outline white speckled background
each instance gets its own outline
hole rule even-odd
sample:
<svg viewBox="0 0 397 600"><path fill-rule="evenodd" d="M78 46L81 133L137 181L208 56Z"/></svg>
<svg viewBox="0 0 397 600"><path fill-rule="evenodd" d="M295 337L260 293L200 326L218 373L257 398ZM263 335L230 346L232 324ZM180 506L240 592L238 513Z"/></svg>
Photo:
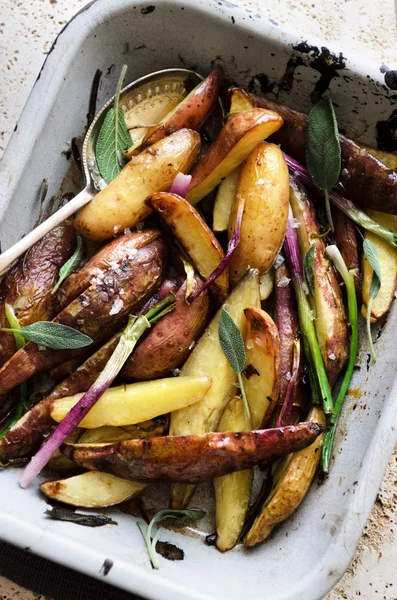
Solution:
<svg viewBox="0 0 397 600"><path fill-rule="evenodd" d="M0 152L1 156L47 52L57 34L74 13L87 4L87 0L0 0ZM328 42L332 41L374 60L380 65L385 64L392 68L397 68L397 26L393 0L251 0L232 0L238 4L266 15L280 23L288 23L299 31L317 35ZM397 600L397 454L390 462L384 481L354 560L349 570L333 592L327 596L327 600L354 599L358 597L362 600ZM44 598L0 577L0 597L4 600L39 600Z"/></svg>

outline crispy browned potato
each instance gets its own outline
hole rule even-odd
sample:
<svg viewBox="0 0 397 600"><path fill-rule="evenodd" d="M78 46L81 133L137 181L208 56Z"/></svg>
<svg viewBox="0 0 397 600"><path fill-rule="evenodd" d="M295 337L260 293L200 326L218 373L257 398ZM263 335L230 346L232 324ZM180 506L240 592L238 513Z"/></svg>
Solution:
<svg viewBox="0 0 397 600"><path fill-rule="evenodd" d="M249 468L264 461L269 461L306 447L314 442L325 428L315 423L300 423L300 424L283 428L244 432L210 433L202 435L156 437L151 440L129 440L111 444L89 445L64 445L61 449L67 457L85 468L109 473L125 479L146 482L171 482L194 483Z"/></svg>
<svg viewBox="0 0 397 600"><path fill-rule="evenodd" d="M198 202L218 185L222 179L228 175L245 160L250 153L260 141L266 138L282 126L283 122L281 117L276 113L254 108L238 114L231 118L224 126L215 140L207 151L197 163L192 172L192 179L186 199L194 205Z"/></svg>
<svg viewBox="0 0 397 600"><path fill-rule="evenodd" d="M223 77L223 73L221 67L217 66L208 76L205 80L201 82L166 116L155 130L144 142L145 146L151 145L174 132L183 128L187 128L198 131L204 123L210 113L218 98L219 90Z"/></svg>
<svg viewBox="0 0 397 600"><path fill-rule="evenodd" d="M382 238L368 231L365 231L365 238L369 240L376 248L379 260L381 272L381 284L379 292L372 303L371 312L371 322L373 323L389 311L392 302L395 296L397 281L397 249L393 247ZM370 298L369 292L373 273L373 270L363 252L362 262L363 266L363 281L362 296L363 302L361 312L365 319L367 315L367 308ZM375 221L392 231L397 233L397 216L386 214L368 209L366 212Z"/></svg>
<svg viewBox="0 0 397 600"><path fill-rule="evenodd" d="M59 502L74 506L85 508L100 508L119 504L142 493L148 485L118 478L112 475L91 471L66 479L42 483L40 486L41 491L48 497Z"/></svg>
<svg viewBox="0 0 397 600"><path fill-rule="evenodd" d="M363 205L377 210L397 215L397 174L382 163L364 148L359 146L352 140L340 135L341 155L342 160L340 180L348 197L359 205ZM280 145L284 151L303 164L306 162L306 128L307 116L267 98L252 97L256 106L279 113L284 121L284 126L273 136L271 141Z"/></svg>
<svg viewBox="0 0 397 600"><path fill-rule="evenodd" d="M362 285L362 276L359 270L359 252L356 233L356 226L344 213L334 206L332 206L332 216L334 227L333 238L341 253L346 265L349 270L357 270L357 273L355 277L355 285L357 297L361 299Z"/></svg>
<svg viewBox="0 0 397 600"><path fill-rule="evenodd" d="M244 312L247 323L247 327L245 339L246 357L246 368L243 375L244 387L251 412L252 424L252 429L259 429L267 426L278 401L280 389L280 341L277 327L269 315L263 310L253 307L247 307Z"/></svg>
<svg viewBox="0 0 397 600"><path fill-rule="evenodd" d="M126 235L122 235L104 246L76 272L71 274L61 285L56 295L58 313L74 300L95 282L100 283L106 273L116 267L119 268L124 260L131 259L137 251L158 238L161 233L157 230L150 229L143 231L130 233Z"/></svg>
<svg viewBox="0 0 397 600"><path fill-rule="evenodd" d="M21 326L25 326L41 320L51 320L56 314L55 296L50 293L58 280L60 269L73 253L76 243L75 234L70 218L51 231L38 242L32 246L16 265L7 272L0 284L0 327L10 327L5 314L5 303L11 305ZM4 364L14 353L16 349L13 335L5 332L0 332L0 366Z"/></svg>
<svg viewBox="0 0 397 600"><path fill-rule="evenodd" d="M161 319L149 332L147 336L137 347L127 361L121 373L121 377L127 380L142 380L158 378L164 376L172 370L183 364L207 325L210 315L210 308L207 290L189 305L186 301L186 282L184 282L175 295L176 309ZM202 280L195 275L193 292L202 285Z"/></svg>
<svg viewBox="0 0 397 600"><path fill-rule="evenodd" d="M289 172L282 153L279 147L273 144L261 143L251 152L242 168L238 184L236 198L244 198L244 209L242 221L240 242L233 254L230 264L230 276L232 285L235 285L249 266L259 269L261 276L270 269L279 253L284 239L287 222L289 203ZM235 228L238 205L235 201L230 219L229 228L229 239Z"/></svg>
<svg viewBox="0 0 397 600"><path fill-rule="evenodd" d="M271 491L244 540L246 546L253 546L265 540L270 534L275 525L283 521L295 511L304 498L313 480L320 460L323 441L323 435L319 435L313 443L306 448L284 458L278 466L273 476L273 485ZM313 407L308 416L308 421L312 423L319 423L325 427L325 417L320 407Z"/></svg>
<svg viewBox="0 0 397 600"><path fill-rule="evenodd" d="M140 307L159 285L164 274L168 247L162 236L140 249L132 257L108 272L100 283L94 283L56 316L54 322L76 328L92 338L94 343L102 343L127 320L130 312ZM71 357L80 355L83 350L55 350L47 348L40 349L35 343L29 343L18 351L0 370L0 394L5 393L28 379L35 374L47 370Z"/></svg>
<svg viewBox="0 0 397 600"><path fill-rule="evenodd" d="M150 214L150 209L145 203L145 198L156 191L168 191L178 172L187 173L197 157L200 147L200 137L197 132L187 129L182 129L161 140L132 158L112 182L95 196L91 202L83 208L74 220L74 226L83 236L91 240L100 241L111 239L122 232L126 228L134 226Z"/></svg>
<svg viewBox="0 0 397 600"><path fill-rule="evenodd" d="M216 544L219 550L226 551L232 548L236 543L243 527L250 498L253 475L253 470L249 469L228 474L214 479L214 485L216 504L216 531L217 535ZM234 396L227 404L221 418L218 429L220 432L234 431L232 432L249 431L253 428L251 420L246 414L241 397Z"/></svg>
<svg viewBox="0 0 397 600"><path fill-rule="evenodd" d="M310 246L314 244L315 248L314 259L314 297L312 301L312 307L315 312L314 321L317 337L331 387L335 385L339 375L347 363L348 357L348 334L341 290L333 268L325 252L325 245L322 238L314 237L320 233L316 218L315 209L304 188L291 177L290 196L290 201L293 213L299 224L296 230L301 255L304 257Z"/></svg>
<svg viewBox="0 0 397 600"><path fill-rule="evenodd" d="M294 289L286 263L284 261L275 271L275 312L280 341L280 389L279 400L277 404L275 418L279 415L285 400L292 374L294 359L294 350L295 340L300 336L299 325L299 319ZM286 425L291 425L297 423L300 419L306 403L305 387L303 383L303 352L301 352L301 357L298 381L296 388L295 398L293 406L290 410Z"/></svg>
<svg viewBox="0 0 397 600"><path fill-rule="evenodd" d="M195 208L185 199L175 194L160 192L147 197L146 204L156 211L170 228L202 277L207 278L216 268L224 257L224 252L216 237ZM225 269L221 275L212 283L210 288L220 303L226 299L229 289L228 269Z"/></svg>

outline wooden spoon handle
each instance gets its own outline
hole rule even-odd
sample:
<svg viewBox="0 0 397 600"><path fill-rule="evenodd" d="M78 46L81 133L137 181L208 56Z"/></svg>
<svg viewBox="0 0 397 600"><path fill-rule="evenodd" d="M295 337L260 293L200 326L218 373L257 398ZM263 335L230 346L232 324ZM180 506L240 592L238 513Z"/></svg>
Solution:
<svg viewBox="0 0 397 600"><path fill-rule="evenodd" d="M93 198L93 194L85 187L80 193L19 241L0 255L0 275L4 274L15 260L49 232L89 202Z"/></svg>

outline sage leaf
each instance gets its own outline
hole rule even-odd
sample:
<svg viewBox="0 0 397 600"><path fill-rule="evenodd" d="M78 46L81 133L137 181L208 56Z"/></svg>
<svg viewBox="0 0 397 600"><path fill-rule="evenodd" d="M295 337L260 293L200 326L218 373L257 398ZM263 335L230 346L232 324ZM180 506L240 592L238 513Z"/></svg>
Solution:
<svg viewBox="0 0 397 600"><path fill-rule="evenodd" d="M339 178L341 167L341 154L337 121L332 102L330 98L322 98L312 109L309 115L307 129L306 160L309 173L314 184L321 190L330 190L335 186Z"/></svg>
<svg viewBox="0 0 397 600"><path fill-rule="evenodd" d="M24 339L52 349L77 349L90 345L93 341L90 337L71 327L57 323L46 321L39 321L30 325L22 327L18 329L0 328L1 331L8 331L12 333L18 332Z"/></svg>
<svg viewBox="0 0 397 600"><path fill-rule="evenodd" d="M381 269L378 254L375 246L370 240L366 238L363 243L363 249L366 257L378 279L381 281Z"/></svg>
<svg viewBox="0 0 397 600"><path fill-rule="evenodd" d="M77 240L75 252L61 268L59 272L59 278L57 282L51 291L51 294L54 294L58 289L64 280L74 271L79 267L83 259L84 255L83 243L82 238L78 233L77 236Z"/></svg>
<svg viewBox="0 0 397 600"><path fill-rule="evenodd" d="M124 113L122 109L119 105L119 98L122 84L127 67L124 64L119 80L113 106L108 109L99 131L95 146L96 161L100 174L108 185L117 176L121 169L120 158L122 153L131 145L132 141L131 136L124 118Z"/></svg>
<svg viewBox="0 0 397 600"><path fill-rule="evenodd" d="M222 306L219 322L218 331L220 345L230 365L236 374L240 374L244 368L245 364L245 351L244 342L240 330L224 306Z"/></svg>
<svg viewBox="0 0 397 600"><path fill-rule="evenodd" d="M97 527L110 524L117 525L118 523L109 517L101 514L96 515L76 513L69 508L56 506L52 506L51 510L47 509L45 513L50 519L56 520L72 522L79 525L91 527Z"/></svg>
<svg viewBox="0 0 397 600"><path fill-rule="evenodd" d="M314 297L314 264L315 244L312 244L305 254L303 268L303 276L310 295Z"/></svg>

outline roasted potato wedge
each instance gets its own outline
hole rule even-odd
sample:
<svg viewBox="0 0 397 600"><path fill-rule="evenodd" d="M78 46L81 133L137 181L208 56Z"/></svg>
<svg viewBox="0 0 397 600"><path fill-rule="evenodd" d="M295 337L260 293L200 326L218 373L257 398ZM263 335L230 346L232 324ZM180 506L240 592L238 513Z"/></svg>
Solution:
<svg viewBox="0 0 397 600"><path fill-rule="evenodd" d="M95 241L110 240L126 228L134 226L150 214L150 209L144 202L146 197L155 192L166 191L170 188L175 176L180 172L187 173L197 157L200 147L200 137L198 133L187 129L182 129L163 139L131 159L118 175L109 185L96 195L92 201L80 211L74 221L75 228L80 232L82 236Z"/></svg>
<svg viewBox="0 0 397 600"><path fill-rule="evenodd" d="M208 376L213 378L213 384L201 402L188 408L173 412L171 416L170 429L170 435L175 436L179 435L200 434L216 430L222 413L227 402L232 396L237 379L224 354L219 342L218 330L220 311L218 311L189 357L182 369L181 376ZM244 309L249 306L260 307L259 290L259 275L257 270L251 268L228 297L227 309L244 336L246 327L245 322ZM172 486L172 502L173 508L184 508L189 500L194 490L193 486Z"/></svg>
<svg viewBox="0 0 397 600"><path fill-rule="evenodd" d="M187 196L188 201L195 204L201 200L219 184L221 180L228 175L243 162L260 141L266 138L282 126L283 120L277 113L253 108L238 114L228 121L208 150L194 167L190 186Z"/></svg>
<svg viewBox="0 0 397 600"><path fill-rule="evenodd" d="M313 480L320 460L323 441L322 433L310 446L291 455L285 457L277 467L273 477L273 485L271 491L244 540L245 546L253 546L265 540L270 534L274 526L288 518L297 508L304 498ZM317 423L325 426L325 417L320 407L313 407L308 416L308 422Z"/></svg>
<svg viewBox="0 0 397 600"><path fill-rule="evenodd" d="M238 167L222 180L218 187L213 212L213 230L216 232L222 232L227 230L229 226L230 217L235 199L239 179L241 170L241 167Z"/></svg>
<svg viewBox="0 0 397 600"><path fill-rule="evenodd" d="M123 261L122 266L108 271L100 283L94 283L83 293L58 314L53 321L76 328L91 337L95 343L99 344L111 336L113 332L127 320L129 313L140 307L159 285L164 273L168 247L163 238L159 238L140 249L129 259ZM30 343L16 352L0 371L0 394L5 393L37 373L47 370L71 357L80 355L84 349L74 350L65 350L39 349L36 344ZM121 306L114 305L116 301L121 302Z"/></svg>
<svg viewBox="0 0 397 600"><path fill-rule="evenodd" d="M70 505L85 508L99 508L117 505L142 493L147 486L146 484L126 480L104 473L91 471L66 479L42 483L40 486L41 491L50 499Z"/></svg>
<svg viewBox="0 0 397 600"><path fill-rule="evenodd" d="M315 244L314 265L314 296L312 304L315 311L315 327L318 341L331 387L335 385L339 375L347 363L348 355L348 334L341 290L333 268L325 252L325 245L322 238L311 237L320 233L316 218L314 207L303 187L291 178L290 193L290 201L293 213L299 224L296 230L301 254L304 257L310 246Z"/></svg>
<svg viewBox="0 0 397 600"><path fill-rule="evenodd" d="M274 269L270 269L269 271L260 277L260 297L261 301L265 301L269 297L273 290L274 286Z"/></svg>
<svg viewBox="0 0 397 600"><path fill-rule="evenodd" d="M146 199L146 204L156 211L170 228L201 276L206 279L216 268L225 256L221 246L213 233L194 207L183 198L175 194L161 192L152 195ZM221 275L214 281L210 288L220 302L224 301L228 295L229 285L228 272L226 268Z"/></svg>
<svg viewBox="0 0 397 600"><path fill-rule="evenodd" d="M222 551L230 550L236 543L241 533L244 523L250 498L253 475L253 471L249 469L231 473L215 479L214 483L216 506L216 531L217 535L216 544L218 549ZM234 431L232 432L250 431L252 427L251 419L247 417L241 397L233 397L226 406L221 418L218 429L221 432Z"/></svg>
<svg viewBox="0 0 397 600"><path fill-rule="evenodd" d="M169 419L165 417L157 421L153 419L136 425L130 425L122 427L108 426L85 430L78 438L78 443L90 444L93 443L106 443L131 439L144 439L165 435L168 429L169 423Z"/></svg>
<svg viewBox="0 0 397 600"><path fill-rule="evenodd" d="M57 450L50 459L47 465L50 469L61 475L69 475L73 473L79 472L80 468L72 461L63 454L62 454L60 450ZM66 438L65 443L74 443L78 441L81 436L83 430L79 428L76 428L75 431Z"/></svg>
<svg viewBox="0 0 397 600"><path fill-rule="evenodd" d="M397 174L376 158L364 148L359 146L353 141L340 134L341 156L342 162L340 180L346 192L346 196L358 205L393 214L397 214ZM279 113L284 122L284 126L272 137L271 141L280 145L287 154L304 164L306 159L306 130L307 116L300 113L267 98L252 97L256 106Z"/></svg>
<svg viewBox="0 0 397 600"><path fill-rule="evenodd" d="M110 425L115 427L139 423L176 410L185 408L201 400L209 390L212 382L210 377L188 377L169 378L146 382L141 382L110 388L106 391L80 423L81 427L91 429ZM54 421L59 422L63 420L70 410L80 399L85 394L81 393L73 396L56 400L51 404L51 416Z"/></svg>
<svg viewBox="0 0 397 600"><path fill-rule="evenodd" d="M21 326L25 326L41 320L51 320L56 314L55 296L51 292L58 280L59 270L72 254L76 244L75 234L70 218L51 231L38 242L32 246L16 265L7 272L0 284L0 327L10 327L5 314L5 303L10 304ZM0 332L0 367L16 352L14 337L6 332Z"/></svg>
<svg viewBox="0 0 397 600"><path fill-rule="evenodd" d="M289 173L282 152L278 146L261 142L250 154L242 168L237 190L237 197L244 198L244 209L241 227L241 234L240 241L232 257L230 264L230 276L232 286L236 284L246 270L248 266L258 268L261 276L270 269L279 253L284 239L287 222L289 203ZM229 225L229 239L232 235L235 227L238 204L234 202Z"/></svg>
<svg viewBox="0 0 397 600"><path fill-rule="evenodd" d="M229 116L231 117L241 112L251 109L255 106L255 102L253 101L252 96L240 88L232 88L230 91L230 105Z"/></svg>
<svg viewBox="0 0 397 600"><path fill-rule="evenodd" d="M393 247L380 237L370 232L365 231L365 238L372 242L377 250L381 271L381 286L376 298L372 301L371 316L371 322L374 322L389 311L392 302L395 296L397 281L397 249ZM370 297L369 293L373 270L363 252L362 263L363 277L362 300L363 298L362 314L365 319L367 315L367 307ZM373 220L386 227L392 231L397 233L397 216L391 215L368 209L366 212Z"/></svg>
<svg viewBox="0 0 397 600"><path fill-rule="evenodd" d="M280 389L280 341L277 327L269 315L264 311L255 307L247 307L244 312L246 319L246 334L245 338L246 358L246 368L243 375L244 387L251 412L252 428L259 429L267 426L278 401Z"/></svg>
<svg viewBox="0 0 397 600"><path fill-rule="evenodd" d="M171 370L176 368L183 364L189 354L205 328L210 317L210 308L208 292L204 292L189 305L186 301L186 282L184 282L175 295L176 308L154 325L145 339L141 342L130 356L121 372L121 377L128 381L154 379L167 375ZM202 285L201 279L195 275L193 288L193 292Z"/></svg>
<svg viewBox="0 0 397 600"><path fill-rule="evenodd" d="M161 139L183 128L188 128L192 130L198 131L207 119L218 98L220 86L223 78L222 68L218 66L201 82L169 113L164 117L157 128L149 136L144 143L145 146L151 145L157 142Z"/></svg>
<svg viewBox="0 0 397 600"><path fill-rule="evenodd" d="M306 447L314 442L324 429L321 425L311 422L283 428L241 432L211 433L199 435L154 437L149 443L145 440L129 440L110 444L88 445L65 445L61 448L65 455L81 466L90 470L100 470L128 480L147 482L170 482L193 483L225 475L232 472L248 469L264 461L269 461Z"/></svg>

